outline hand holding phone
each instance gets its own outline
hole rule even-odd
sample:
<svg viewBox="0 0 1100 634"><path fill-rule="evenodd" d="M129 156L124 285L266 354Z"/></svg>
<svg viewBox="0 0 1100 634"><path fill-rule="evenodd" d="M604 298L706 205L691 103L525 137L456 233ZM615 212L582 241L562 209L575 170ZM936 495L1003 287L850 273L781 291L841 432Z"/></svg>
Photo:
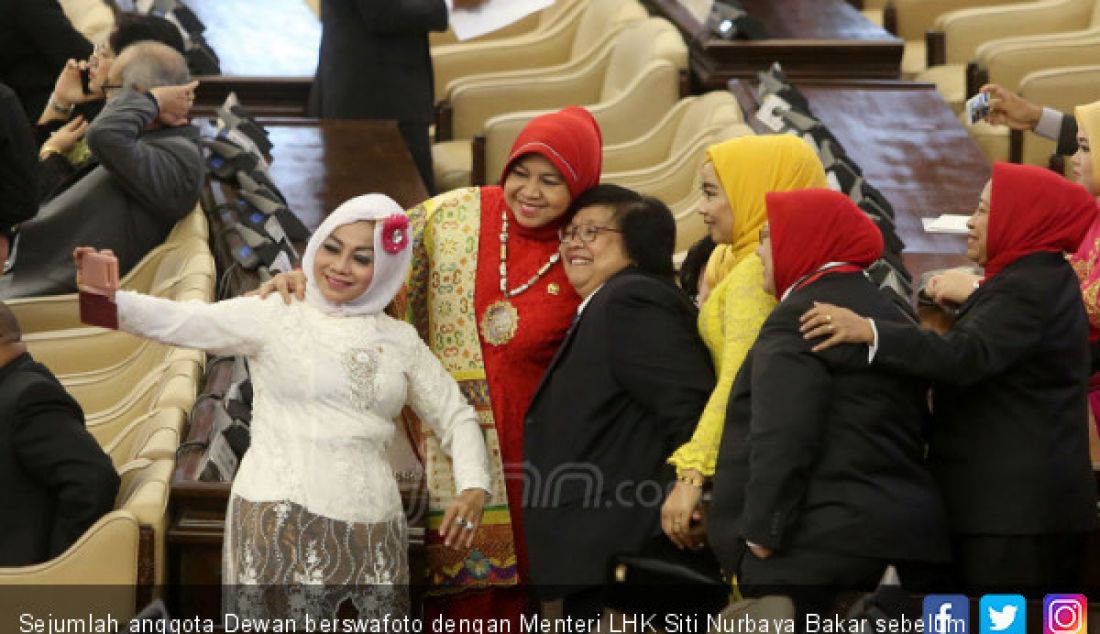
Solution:
<svg viewBox="0 0 1100 634"><path fill-rule="evenodd" d="M990 113L989 96L988 92L980 92L966 101L966 106L967 120L969 125L974 125L979 121L987 119Z"/></svg>
<svg viewBox="0 0 1100 634"><path fill-rule="evenodd" d="M80 291L108 297L113 300L119 285L119 271L118 260L110 249L99 252L90 247L79 247L74 252L77 270L77 284Z"/></svg>
<svg viewBox="0 0 1100 634"><path fill-rule="evenodd" d="M117 309L114 300L119 284L119 271L118 262L112 251L106 250L99 252L90 247L79 247L74 251L77 273L77 285L79 290L80 318L83 323L116 329L118 328Z"/></svg>

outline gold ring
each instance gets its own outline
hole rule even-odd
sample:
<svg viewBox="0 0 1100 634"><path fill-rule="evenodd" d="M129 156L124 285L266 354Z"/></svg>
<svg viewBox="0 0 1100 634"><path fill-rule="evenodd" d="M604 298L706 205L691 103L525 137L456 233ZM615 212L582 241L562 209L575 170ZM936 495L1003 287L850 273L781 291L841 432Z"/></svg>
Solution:
<svg viewBox="0 0 1100 634"><path fill-rule="evenodd" d="M828 326L828 328L830 332L834 332L835 331L835 327L834 325L830 323Z"/></svg>
<svg viewBox="0 0 1100 634"><path fill-rule="evenodd" d="M833 317L831 314L827 314L826 316L826 320L829 324L830 323L833 321Z"/></svg>

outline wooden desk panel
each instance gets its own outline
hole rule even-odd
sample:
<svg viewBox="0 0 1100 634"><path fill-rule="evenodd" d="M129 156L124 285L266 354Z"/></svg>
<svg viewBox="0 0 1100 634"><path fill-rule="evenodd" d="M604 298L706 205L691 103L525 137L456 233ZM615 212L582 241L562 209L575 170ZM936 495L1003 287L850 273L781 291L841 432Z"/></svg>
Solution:
<svg viewBox="0 0 1100 634"><path fill-rule="evenodd" d="M771 39L752 41L737 40L729 41L710 35L693 13L678 0L642 0L654 13L667 18L678 26L690 44L690 62L694 87L699 91L723 89L730 78L750 78L778 60L789 77L881 78L894 79L899 77L903 42L868 20L846 0L742 0L748 13L762 22Z"/></svg>
<svg viewBox="0 0 1100 634"><path fill-rule="evenodd" d="M808 99L815 114L832 132L863 171L868 182L880 190L895 209L897 231L910 253L961 254L965 252L965 240L962 236L924 233L921 217L935 217L942 213L971 213L992 171L981 152L931 85L906 82L815 82L806 80L794 82ZM729 85L746 114L746 119L761 133L765 128L755 120L756 100L746 84L736 81Z"/></svg>

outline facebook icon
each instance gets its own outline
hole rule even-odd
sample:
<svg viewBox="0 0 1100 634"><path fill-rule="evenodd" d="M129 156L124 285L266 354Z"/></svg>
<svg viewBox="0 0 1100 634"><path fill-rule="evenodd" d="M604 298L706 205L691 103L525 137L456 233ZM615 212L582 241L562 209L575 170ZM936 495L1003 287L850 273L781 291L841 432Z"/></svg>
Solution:
<svg viewBox="0 0 1100 634"><path fill-rule="evenodd" d="M969 604L966 595L928 595L924 598L923 605L924 631L929 634L969 634Z"/></svg>

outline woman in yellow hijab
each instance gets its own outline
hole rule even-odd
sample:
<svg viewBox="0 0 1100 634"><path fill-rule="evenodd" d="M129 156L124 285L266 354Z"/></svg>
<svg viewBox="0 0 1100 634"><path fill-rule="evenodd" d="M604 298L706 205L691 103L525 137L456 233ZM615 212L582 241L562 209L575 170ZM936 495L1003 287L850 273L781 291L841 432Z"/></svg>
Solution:
<svg viewBox="0 0 1100 634"><path fill-rule="evenodd" d="M699 329L714 362L718 379L691 440L675 451L668 461L677 468L678 481L662 508L662 528L673 542L683 547L697 547L697 538L692 536L692 524L702 520L697 510L705 480L713 476L725 418L726 408L733 381L767 316L777 303L774 297L763 290L763 264L755 254L761 229L766 221L765 197L766 193L827 187L823 167L811 146L798 137L787 135L767 135L735 138L707 148L707 161L701 166L703 199L699 210L717 246L709 261L705 278L709 293L699 311Z"/></svg>

